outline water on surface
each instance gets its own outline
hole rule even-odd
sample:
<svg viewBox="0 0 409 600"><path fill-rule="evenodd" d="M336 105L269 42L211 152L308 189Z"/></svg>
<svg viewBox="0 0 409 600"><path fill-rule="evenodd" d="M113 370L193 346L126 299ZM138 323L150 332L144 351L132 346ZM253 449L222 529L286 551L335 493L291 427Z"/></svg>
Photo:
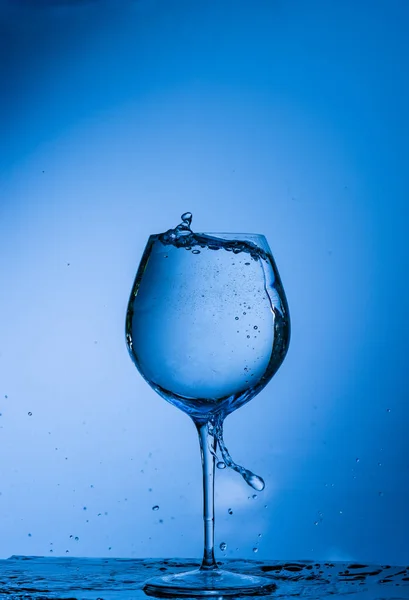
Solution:
<svg viewBox="0 0 409 600"><path fill-rule="evenodd" d="M200 562L192 559L123 559L48 557L34 557L14 556L6 560L0 560L0 600L69 600L138 600L147 598L141 589L147 579L158 575L175 573L197 568ZM225 569L255 575L263 575L274 580L278 588L267 597L283 600L294 598L321 600L344 598L351 600L409 600L409 567L363 565L355 563L337 563L305 561L256 561L224 560L219 563Z"/></svg>

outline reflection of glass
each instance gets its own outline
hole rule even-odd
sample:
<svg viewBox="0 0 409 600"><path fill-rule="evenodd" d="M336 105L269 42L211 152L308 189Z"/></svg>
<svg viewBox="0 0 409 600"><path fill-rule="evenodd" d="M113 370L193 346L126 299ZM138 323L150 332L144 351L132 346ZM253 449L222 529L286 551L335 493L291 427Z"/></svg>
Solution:
<svg viewBox="0 0 409 600"><path fill-rule="evenodd" d="M126 335L129 352L140 373L157 393L191 417L198 431L202 458L204 491L204 557L200 570L157 578L145 584L145 592L158 595L193 596L238 595L260 593L271 587L271 580L228 572L218 568L214 556L214 472L217 444L224 458L217 465L231 467L238 471L253 488L260 490L265 486L262 479L233 462L222 439L222 426L225 416L250 400L268 383L283 361L288 348L290 324L286 299L270 249L264 236L253 234L195 234L190 230L191 214L184 213L180 226L163 234L150 236L138 270L129 301L126 320Z"/></svg>

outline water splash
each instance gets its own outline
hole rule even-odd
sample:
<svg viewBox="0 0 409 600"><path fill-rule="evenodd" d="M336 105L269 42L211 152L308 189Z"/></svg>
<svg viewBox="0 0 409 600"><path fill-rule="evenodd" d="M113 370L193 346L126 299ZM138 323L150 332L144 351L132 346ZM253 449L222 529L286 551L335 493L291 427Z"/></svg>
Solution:
<svg viewBox="0 0 409 600"><path fill-rule="evenodd" d="M268 254L261 248L249 241L235 240L227 240L203 234L196 233L192 231L191 226L193 216L191 212L186 212L181 215L181 222L176 227L158 235L158 239L165 245L171 245L178 248L184 248L191 251L195 254L201 254L198 248L205 248L216 251L223 249L237 254L244 252L250 255L252 259L257 261L261 259L268 260Z"/></svg>
<svg viewBox="0 0 409 600"><path fill-rule="evenodd" d="M221 452L225 465L239 473L250 487L258 491L262 491L266 485L262 478L251 471L234 462L230 455L223 438L223 417L219 414L213 422L208 425L209 434L215 437Z"/></svg>

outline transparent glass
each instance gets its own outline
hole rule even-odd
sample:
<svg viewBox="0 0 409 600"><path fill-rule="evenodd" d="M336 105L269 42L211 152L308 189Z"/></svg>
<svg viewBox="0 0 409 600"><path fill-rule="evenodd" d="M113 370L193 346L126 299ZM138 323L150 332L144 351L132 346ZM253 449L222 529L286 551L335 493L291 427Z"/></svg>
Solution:
<svg viewBox="0 0 409 600"><path fill-rule="evenodd" d="M269 579L224 571L218 568L214 554L214 481L216 452L219 445L225 464L238 470L250 485L258 489L265 487L262 479L232 462L222 439L222 425L225 417L258 394L271 379L285 358L290 338L290 325L287 302L276 266L265 236L256 234L193 234L186 226L183 231L171 230L165 234L150 236L139 267L131 293L126 316L126 338L129 352L139 372L157 393L191 417L198 431L203 471L204 554L201 567L196 571L157 578L144 585L147 594L162 596L232 596L262 594L275 587Z"/></svg>

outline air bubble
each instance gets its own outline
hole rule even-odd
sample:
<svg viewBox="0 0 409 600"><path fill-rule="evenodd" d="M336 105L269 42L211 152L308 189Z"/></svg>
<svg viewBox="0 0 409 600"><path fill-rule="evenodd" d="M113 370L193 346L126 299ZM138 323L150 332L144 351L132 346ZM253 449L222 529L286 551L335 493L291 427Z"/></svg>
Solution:
<svg viewBox="0 0 409 600"><path fill-rule="evenodd" d="M220 543L220 547L219 545L220 550L225 551L227 548L227 544L224 542Z"/></svg>

